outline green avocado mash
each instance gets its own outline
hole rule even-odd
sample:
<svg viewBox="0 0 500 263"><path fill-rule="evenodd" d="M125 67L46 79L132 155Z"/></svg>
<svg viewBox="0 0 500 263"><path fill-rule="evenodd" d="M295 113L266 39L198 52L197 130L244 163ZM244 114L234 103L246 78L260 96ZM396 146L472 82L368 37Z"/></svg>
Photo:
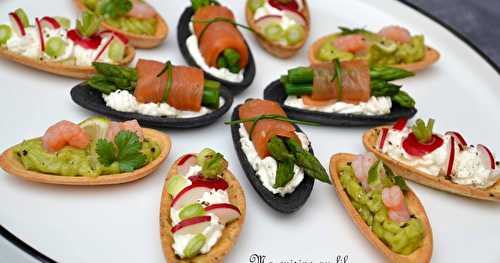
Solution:
<svg viewBox="0 0 500 263"><path fill-rule="evenodd" d="M342 34L336 34L331 36L316 53L316 57L320 60L329 62L337 58L343 61L357 59L367 59L370 65L389 65L413 63L422 60L425 56L426 49L423 35L413 36L409 43L401 44L378 35L374 33L363 30L355 33L363 36L370 46L367 54L355 54L337 49L332 42Z"/></svg>
<svg viewBox="0 0 500 263"><path fill-rule="evenodd" d="M38 172L64 176L86 176L93 177L103 175L115 174L120 173L120 168L117 161L108 166L102 165L97 159L94 148L95 143L91 144L88 150L83 150L68 146L55 153L49 153L42 147L42 139L38 138L25 141L15 147L14 152L18 157L20 161L26 169ZM160 147L156 142L152 142L145 139L142 145L141 151L146 157L146 164L151 162L159 156L161 151Z"/></svg>
<svg viewBox="0 0 500 263"><path fill-rule="evenodd" d="M365 192L355 175L352 167L348 165L341 167L340 178L341 183L349 196L353 205L363 219L376 235L393 251L399 254L406 255L410 254L420 247L425 236L425 231L424 226L421 220L412 216L409 221L402 224L397 223L389 219L387 209L382 200L382 188L394 185L393 180L379 180L373 177L373 166L370 170L369 177L370 192ZM374 166L379 165L377 162ZM387 173L392 175L392 172Z"/></svg>

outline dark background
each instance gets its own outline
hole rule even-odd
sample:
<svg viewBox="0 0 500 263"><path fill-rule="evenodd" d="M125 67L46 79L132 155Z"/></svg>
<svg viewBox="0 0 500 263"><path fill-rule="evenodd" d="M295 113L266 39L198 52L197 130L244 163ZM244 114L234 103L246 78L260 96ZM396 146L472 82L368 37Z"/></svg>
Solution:
<svg viewBox="0 0 500 263"><path fill-rule="evenodd" d="M460 32L486 54L496 65L500 67L500 0L404 0L404 2L409 2L425 10Z"/></svg>

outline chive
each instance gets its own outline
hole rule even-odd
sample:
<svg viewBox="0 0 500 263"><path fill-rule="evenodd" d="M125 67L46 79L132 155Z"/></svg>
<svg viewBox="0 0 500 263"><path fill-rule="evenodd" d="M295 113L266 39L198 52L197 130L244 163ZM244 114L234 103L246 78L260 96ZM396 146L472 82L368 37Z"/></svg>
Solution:
<svg viewBox="0 0 500 263"><path fill-rule="evenodd" d="M342 74L340 62L338 58L337 57L334 61L335 64L336 76L338 87L338 96L337 96L339 101L342 101L343 94L342 79Z"/></svg>
<svg viewBox="0 0 500 263"><path fill-rule="evenodd" d="M167 79L166 88L165 88L162 101L167 102L168 102L168 98L173 82L173 67L171 62L170 60L166 62L164 68L158 73L156 77L158 78L166 72L167 74Z"/></svg>
<svg viewBox="0 0 500 263"><path fill-rule="evenodd" d="M254 30L253 29L249 27L238 23L231 19L226 18L222 17L218 17L214 18L205 20L194 20L194 19L190 22L195 23L200 23L207 24L200 34L198 41L200 42L209 25L216 22L224 22L232 24L232 25L241 27L248 30L252 32L254 32Z"/></svg>
<svg viewBox="0 0 500 263"><path fill-rule="evenodd" d="M262 114L264 115L259 115L253 118L243 119L232 121L226 121L225 124L228 125L234 125L247 122L253 122L253 124L250 130L249 135L251 136L256 125L258 121L265 119L273 119L287 122L291 123L307 125L314 126L320 126L320 124L319 123L304 121L290 119L290 118L275 114Z"/></svg>

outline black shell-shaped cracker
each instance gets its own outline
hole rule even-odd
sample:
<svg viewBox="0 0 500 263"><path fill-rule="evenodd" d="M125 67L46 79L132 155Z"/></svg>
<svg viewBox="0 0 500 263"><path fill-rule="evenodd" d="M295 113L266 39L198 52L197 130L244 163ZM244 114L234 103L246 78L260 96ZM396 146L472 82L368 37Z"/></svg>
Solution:
<svg viewBox="0 0 500 263"><path fill-rule="evenodd" d="M233 103L233 97L227 88L221 86L220 95L224 100L224 104L218 109L202 116L190 118L180 118L164 117L150 116L137 113L130 113L117 111L107 106L100 92L91 88L84 82L72 88L71 93L72 100L77 104L86 109L114 118L122 120L127 120L136 119L142 126L162 128L173 128L184 129L205 126L212 124L229 110Z"/></svg>
<svg viewBox="0 0 500 263"><path fill-rule="evenodd" d="M413 108L404 108L395 103L393 103L390 114L375 116L368 116L352 114L329 113L309 110L301 109L284 105L287 95L280 80L276 80L269 84L264 91L264 99L276 101L280 104L290 118L299 120L315 122L325 125L332 126L376 126L394 122L403 117L409 119L413 117L417 113L417 109Z"/></svg>
<svg viewBox="0 0 500 263"><path fill-rule="evenodd" d="M314 179L306 175L302 181L292 193L287 194L283 197L277 194L274 194L264 187L258 176L248 160L241 146L239 130L240 126L239 124L231 126L231 130L233 142L236 151L242 167L248 179L261 198L272 208L282 213L293 213L302 207L308 199L313 189L314 183ZM239 120L239 109L241 105L238 105L234 110L231 120ZM296 126L297 131L301 132L300 128ZM309 151L313 153L312 146Z"/></svg>
<svg viewBox="0 0 500 263"><path fill-rule="evenodd" d="M189 26L191 19L194 14L192 7L188 7L182 14L178 23L177 32L178 45L183 56L189 65L194 66L201 68L195 61L191 55L187 47L186 42L187 38L192 35ZM249 46L247 42L245 41L249 50L249 60L244 72L244 78L242 82L233 82L227 81L223 79L218 78L204 71L206 78L218 81L224 86L228 88L233 94L237 94L241 92L251 85L255 77L256 71L255 62L251 51Z"/></svg>

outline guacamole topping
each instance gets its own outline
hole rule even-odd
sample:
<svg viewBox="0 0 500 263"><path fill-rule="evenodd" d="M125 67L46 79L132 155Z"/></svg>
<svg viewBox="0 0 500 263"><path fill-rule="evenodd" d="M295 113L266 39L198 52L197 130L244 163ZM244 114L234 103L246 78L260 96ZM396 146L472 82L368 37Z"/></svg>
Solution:
<svg viewBox="0 0 500 263"><path fill-rule="evenodd" d="M117 174L121 172L117 161L108 166L102 165L97 159L95 151L95 143L93 143L85 150L74 148L76 147L67 146L55 153L48 153L43 147L41 138L27 140L14 147L14 153L26 169L33 171L49 174L65 176L84 176L93 177L102 175ZM160 146L155 142L145 139L142 145L141 151L146 157L146 161L144 165L151 162L159 156L161 151Z"/></svg>
<svg viewBox="0 0 500 263"><path fill-rule="evenodd" d="M360 59L367 59L371 65L384 65L407 64L417 62L423 59L425 56L426 49L423 35L413 36L408 43L400 43L386 38L380 35L364 30L351 30L353 31L336 34L329 37L316 53L316 57L320 60L329 62L337 58L341 61ZM362 35L369 47L368 52L352 53L338 49L334 44L334 42L338 37L347 35L350 34Z"/></svg>
<svg viewBox="0 0 500 263"><path fill-rule="evenodd" d="M425 235L425 228L423 222L418 218L413 215L411 215L409 220L403 223L398 223L390 219L388 215L388 210L382 199L382 189L396 185L400 177L396 180L389 168L384 165L387 176L382 177L377 177L378 173L375 173L375 167L379 168L381 164L380 160L374 164L370 169L368 181L369 186L369 190L365 191L355 175L354 170L351 165L346 165L340 168L340 181L351 200L352 204L366 223L371 229L390 249L396 253L404 255L409 255L421 246Z"/></svg>

